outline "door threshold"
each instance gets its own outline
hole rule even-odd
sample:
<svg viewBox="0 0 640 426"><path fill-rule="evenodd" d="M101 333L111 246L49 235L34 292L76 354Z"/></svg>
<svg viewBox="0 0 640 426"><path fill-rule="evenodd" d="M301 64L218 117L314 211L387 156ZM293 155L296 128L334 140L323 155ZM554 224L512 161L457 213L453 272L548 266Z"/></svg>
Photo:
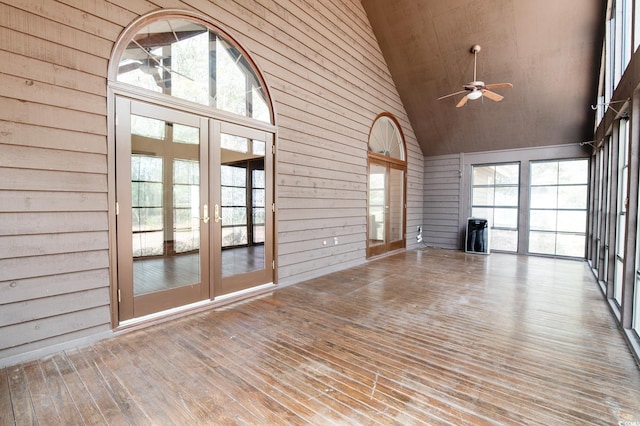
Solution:
<svg viewBox="0 0 640 426"><path fill-rule="evenodd" d="M228 294L178 307L123 321L114 329L114 333L118 334L135 330L182 317L229 304L267 293L276 289L277 285L272 283L268 283L247 289Z"/></svg>

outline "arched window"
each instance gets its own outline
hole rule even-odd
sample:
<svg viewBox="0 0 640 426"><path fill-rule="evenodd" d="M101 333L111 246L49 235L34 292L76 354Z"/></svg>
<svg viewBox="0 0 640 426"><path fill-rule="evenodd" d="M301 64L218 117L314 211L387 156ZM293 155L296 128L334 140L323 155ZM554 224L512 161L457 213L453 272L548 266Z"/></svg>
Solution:
<svg viewBox="0 0 640 426"><path fill-rule="evenodd" d="M263 81L255 70L255 66L241 48L228 36L221 31L195 18L166 13L157 19L147 18L138 25L132 25L127 31L135 34L124 34L121 39L127 41L126 45L117 47L119 60L112 79L144 89L216 108L228 112L270 123L273 121L268 97Z"/></svg>
<svg viewBox="0 0 640 426"><path fill-rule="evenodd" d="M367 257L374 256L405 247L406 209L406 173L407 169L405 144L402 132L395 118L389 114L381 114L374 122L370 131L368 160L369 166L368 193L368 216Z"/></svg>
<svg viewBox="0 0 640 426"><path fill-rule="evenodd" d="M375 121L370 132L369 143L369 151L399 160L405 161L405 151L403 137L398 126L393 118L387 115L380 115Z"/></svg>

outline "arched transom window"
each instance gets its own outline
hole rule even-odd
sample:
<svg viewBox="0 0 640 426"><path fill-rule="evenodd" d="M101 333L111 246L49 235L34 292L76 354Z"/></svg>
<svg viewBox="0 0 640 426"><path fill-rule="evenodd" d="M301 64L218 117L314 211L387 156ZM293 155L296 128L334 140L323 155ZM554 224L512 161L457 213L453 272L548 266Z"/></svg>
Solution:
<svg viewBox="0 0 640 426"><path fill-rule="evenodd" d="M196 20L183 17L170 17L154 20L139 28L121 54L117 70L117 81L219 109L225 111L266 122L272 122L270 104L264 85L252 63L239 47L219 31Z"/></svg>
<svg viewBox="0 0 640 426"><path fill-rule="evenodd" d="M405 159L405 151L401 133L395 122L390 116L382 115L374 123L371 130L369 141L369 151L375 153L404 161Z"/></svg>

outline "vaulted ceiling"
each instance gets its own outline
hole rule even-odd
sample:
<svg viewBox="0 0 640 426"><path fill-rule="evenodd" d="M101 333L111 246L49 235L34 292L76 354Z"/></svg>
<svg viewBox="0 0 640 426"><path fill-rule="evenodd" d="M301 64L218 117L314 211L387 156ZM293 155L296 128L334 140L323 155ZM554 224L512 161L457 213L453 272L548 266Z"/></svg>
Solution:
<svg viewBox="0 0 640 426"><path fill-rule="evenodd" d="M590 106L596 103L606 7L605 0L361 0L389 67L419 142L426 156L575 143L593 139L595 113ZM474 56L469 49L476 44L482 46L477 58L477 78L487 83L513 83L513 88L494 90L505 97L500 103L484 98L468 101L464 107L455 108L463 94L440 100L436 98L464 89L463 85L473 80Z"/></svg>

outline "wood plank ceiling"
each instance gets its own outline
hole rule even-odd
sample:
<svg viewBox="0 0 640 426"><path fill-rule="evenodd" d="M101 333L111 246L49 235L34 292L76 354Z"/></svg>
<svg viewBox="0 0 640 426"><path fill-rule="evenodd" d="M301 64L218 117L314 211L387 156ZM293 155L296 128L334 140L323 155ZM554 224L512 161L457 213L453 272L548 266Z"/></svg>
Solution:
<svg viewBox="0 0 640 426"><path fill-rule="evenodd" d="M418 139L426 156L575 143L592 140L596 113L590 108L596 101L606 6L606 0L492 0L488 1L452 0L361 0L383 52ZM463 94L442 100L436 98L462 89L462 85L473 80L474 55L469 51L477 43L483 48L478 55L477 78L487 83L511 82L514 88L494 90L505 96L502 102L494 102L484 98L468 102L463 108L455 108Z"/></svg>

